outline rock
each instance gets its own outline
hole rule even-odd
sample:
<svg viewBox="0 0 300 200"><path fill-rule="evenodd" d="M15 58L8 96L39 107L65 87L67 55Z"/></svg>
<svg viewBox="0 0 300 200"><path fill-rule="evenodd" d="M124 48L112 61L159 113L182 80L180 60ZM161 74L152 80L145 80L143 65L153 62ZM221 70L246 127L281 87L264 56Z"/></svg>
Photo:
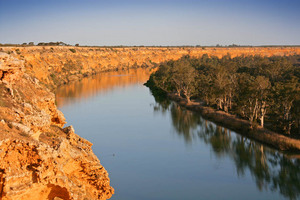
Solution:
<svg viewBox="0 0 300 200"><path fill-rule="evenodd" d="M27 103L23 103L23 108L29 111L32 111L33 109L31 105L32 104Z"/></svg>
<svg viewBox="0 0 300 200"><path fill-rule="evenodd" d="M78 79L77 75L70 75L68 78L69 83L70 82L73 81L78 80Z"/></svg>
<svg viewBox="0 0 300 200"><path fill-rule="evenodd" d="M56 110L56 112L52 114L52 118L51 120L52 124L62 127L63 127L63 126L66 122L65 123L65 118L62 112L58 110Z"/></svg>
<svg viewBox="0 0 300 200"><path fill-rule="evenodd" d="M23 76L22 75L24 71L24 62L25 61L16 59L8 54L1 52L0 53L0 70L1 74L0 79L2 81L6 81L10 83L12 83L17 79L18 79Z"/></svg>
<svg viewBox="0 0 300 200"><path fill-rule="evenodd" d="M93 155L92 151L87 149L84 151L80 150L84 144L71 145L65 138L60 142L60 147L56 149L46 144L34 142L25 142L21 140L5 140L0 142L0 175L0 188L3 188L4 195L2 198L3 200L12 199L36 200L41 199L53 199L55 198L80 200L85 198L88 199L98 199L102 200L110 198L113 193L113 189L109 184L108 172L101 166L98 159ZM1 177L5 177L5 181L1 181Z"/></svg>
<svg viewBox="0 0 300 200"><path fill-rule="evenodd" d="M12 88L8 83L6 86L8 92L12 97L13 99L14 97L14 92Z"/></svg>
<svg viewBox="0 0 300 200"><path fill-rule="evenodd" d="M0 115L2 119L0 122L0 200L9 200L18 199L23 200L58 199L72 199L76 200L87 199L98 199L102 200L110 198L114 191L108 182L110 182L107 171L102 166L98 158L93 154L90 143L76 134L73 127L62 129L65 123L65 119L62 113L56 107L54 94L30 75L23 72L23 64L9 55L0 53L0 75L1 80L0 91L1 97L6 106L0 106Z"/></svg>
<svg viewBox="0 0 300 200"><path fill-rule="evenodd" d="M58 197L54 197L53 200L65 200L63 199Z"/></svg>
<svg viewBox="0 0 300 200"><path fill-rule="evenodd" d="M75 133L73 126L71 125L71 126L66 127L62 130L69 136Z"/></svg>
<svg viewBox="0 0 300 200"><path fill-rule="evenodd" d="M15 127L19 130L27 134L29 134L31 130L30 127L27 126L19 123L13 122L11 122L11 125Z"/></svg>
<svg viewBox="0 0 300 200"><path fill-rule="evenodd" d="M36 85L39 85L39 80L36 78L33 79L33 80Z"/></svg>

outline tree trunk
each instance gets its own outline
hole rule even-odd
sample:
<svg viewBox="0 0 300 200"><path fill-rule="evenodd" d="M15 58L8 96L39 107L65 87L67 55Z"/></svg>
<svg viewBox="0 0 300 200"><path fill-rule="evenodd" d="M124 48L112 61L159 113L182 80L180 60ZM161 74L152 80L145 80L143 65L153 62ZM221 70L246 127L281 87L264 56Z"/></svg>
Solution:
<svg viewBox="0 0 300 200"><path fill-rule="evenodd" d="M205 97L205 98L206 103L205 101L206 105L209 105L209 102L207 94Z"/></svg>
<svg viewBox="0 0 300 200"><path fill-rule="evenodd" d="M183 90L183 93L186 99L188 104L192 101L190 100L191 96L188 88L181 89Z"/></svg>
<svg viewBox="0 0 300 200"><path fill-rule="evenodd" d="M219 111L220 110L222 110L222 101L219 97L218 102Z"/></svg>
<svg viewBox="0 0 300 200"><path fill-rule="evenodd" d="M232 108L232 96L230 92L229 101L229 107L231 111Z"/></svg>
<svg viewBox="0 0 300 200"><path fill-rule="evenodd" d="M264 116L261 116L260 119L260 124L263 128L264 126Z"/></svg>
<svg viewBox="0 0 300 200"><path fill-rule="evenodd" d="M286 134L290 134L291 128L291 127L293 123L291 120L291 116L290 109L291 111L292 102L288 102L288 103L284 105L284 119L285 123L284 125L284 129L286 133Z"/></svg>
<svg viewBox="0 0 300 200"><path fill-rule="evenodd" d="M224 105L223 108L224 106L224 111L227 112L228 112L228 104L226 96L225 95L224 99L223 103L224 101Z"/></svg>
<svg viewBox="0 0 300 200"><path fill-rule="evenodd" d="M263 101L260 109L261 111L260 115L261 113L260 118L261 126L264 127L264 119L266 112L266 103L267 102Z"/></svg>
<svg viewBox="0 0 300 200"><path fill-rule="evenodd" d="M256 99L255 108L254 112L255 110L255 115L254 119L256 120L258 117L258 105L259 107L258 103L258 99Z"/></svg>
<svg viewBox="0 0 300 200"><path fill-rule="evenodd" d="M180 93L180 89L177 88L176 90L176 94L179 96L181 96Z"/></svg>
<svg viewBox="0 0 300 200"><path fill-rule="evenodd" d="M255 103L254 108L251 100L250 98L249 101L250 104L249 107L250 110L249 119L251 126L249 127L253 128L253 124L254 120L258 119L257 118L257 115L258 101L259 100L255 99Z"/></svg>
<svg viewBox="0 0 300 200"><path fill-rule="evenodd" d="M191 96L186 96L187 101L187 105L188 104L191 102L190 97Z"/></svg>

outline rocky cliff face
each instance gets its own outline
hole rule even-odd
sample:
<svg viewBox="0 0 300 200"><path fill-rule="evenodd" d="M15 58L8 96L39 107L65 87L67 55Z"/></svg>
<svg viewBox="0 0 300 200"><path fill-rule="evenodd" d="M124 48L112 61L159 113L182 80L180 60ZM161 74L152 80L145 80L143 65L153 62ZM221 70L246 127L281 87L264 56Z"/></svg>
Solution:
<svg viewBox="0 0 300 200"><path fill-rule="evenodd" d="M101 165L98 159L93 153L91 148L92 144L84 139L75 134L72 127L62 128L65 123L64 115L56 108L54 94L41 84L39 80L27 74L24 65L24 61L16 59L5 53L0 53L0 162L0 199L6 200L11 199L29 199L33 200L48 199L106 199L110 198L114 191L110 184L107 171Z"/></svg>
<svg viewBox="0 0 300 200"><path fill-rule="evenodd" d="M210 56L216 56L220 57L229 54L233 57L241 55L259 55L264 56L281 55L279 56L287 55L300 54L300 47L249 47L227 48L220 47L218 48L208 47L204 48L182 47L145 47L111 48L85 47L73 47L63 46L49 47L51 46L43 47L32 46L34 47L2 47L0 50L10 54L17 58L26 61L24 63L27 73L35 77L50 88L54 88L58 85L87 76L94 73L111 70L122 69L126 69L130 67L148 65L146 66L151 66L155 63L159 63L164 61L173 59L175 60L185 55L189 55L194 57L198 57L207 54Z"/></svg>

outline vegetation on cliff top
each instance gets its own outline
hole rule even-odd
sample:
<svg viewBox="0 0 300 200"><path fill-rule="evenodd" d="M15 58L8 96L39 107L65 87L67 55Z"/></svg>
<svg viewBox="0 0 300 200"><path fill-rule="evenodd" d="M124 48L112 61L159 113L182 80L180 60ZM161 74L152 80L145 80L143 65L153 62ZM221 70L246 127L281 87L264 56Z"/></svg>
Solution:
<svg viewBox="0 0 300 200"><path fill-rule="evenodd" d="M251 56L241 56L233 58L228 55L221 58L206 55L196 58L185 56L176 61L172 60L161 64L158 69L151 77L153 84L166 92L171 92L184 97L189 102L191 98L201 99L204 104L229 113L234 114L244 119L248 119L253 126L257 126L258 122L262 126L280 133L297 135L295 134L300 134L300 68L299 69L300 57L299 55L284 57L275 56L271 57Z"/></svg>

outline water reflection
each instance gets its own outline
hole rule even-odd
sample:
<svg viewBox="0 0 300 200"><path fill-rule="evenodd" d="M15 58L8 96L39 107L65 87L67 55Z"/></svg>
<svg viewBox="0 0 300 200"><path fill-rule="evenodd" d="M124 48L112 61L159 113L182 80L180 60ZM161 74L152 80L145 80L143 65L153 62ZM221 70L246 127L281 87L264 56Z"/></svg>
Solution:
<svg viewBox="0 0 300 200"><path fill-rule="evenodd" d="M172 124L177 133L181 136L183 136L184 140L188 143L190 143L195 136L194 131L192 130L196 130L198 126L199 123L201 123L201 119L199 116L195 115L191 112L185 109L181 109L179 105L174 103L172 103L170 107L171 114Z"/></svg>
<svg viewBox="0 0 300 200"><path fill-rule="evenodd" d="M122 87L124 88L130 85L137 84L142 84L147 81L153 69L138 68L140 69L132 69L121 71L116 71L101 73L94 76L84 78L80 81L70 83L61 87L57 89L56 94L57 106L60 107L65 106L69 104L87 99L100 93L100 92L104 93L110 91L114 88L118 87Z"/></svg>
<svg viewBox="0 0 300 200"><path fill-rule="evenodd" d="M211 147L213 153L218 157L229 157L233 162L239 177L243 177L249 171L255 180L257 188L260 190L278 191L285 197L291 199L298 199L300 196L300 159L296 157L292 157L253 141L240 135L238 135L225 128L216 125L202 118L197 114L183 108L173 102L156 97L156 103L153 107L155 112L165 112L166 110L170 110L172 124L178 135L183 137L186 143L190 143L195 139L200 140Z"/></svg>

